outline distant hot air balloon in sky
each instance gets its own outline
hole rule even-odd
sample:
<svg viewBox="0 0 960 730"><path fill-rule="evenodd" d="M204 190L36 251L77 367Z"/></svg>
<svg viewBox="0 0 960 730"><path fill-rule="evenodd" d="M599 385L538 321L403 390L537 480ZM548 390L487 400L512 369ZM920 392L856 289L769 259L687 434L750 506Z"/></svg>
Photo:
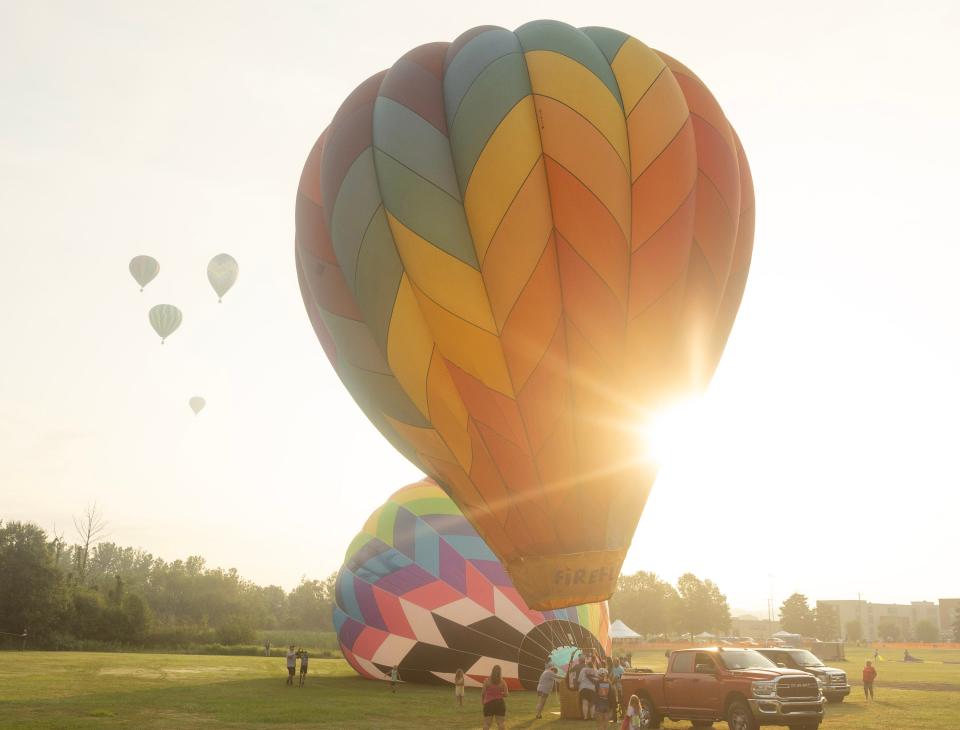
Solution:
<svg viewBox="0 0 960 730"><path fill-rule="evenodd" d="M195 415L199 414L204 408L206 404L205 398L198 396L194 396L189 399L189 405Z"/></svg>
<svg viewBox="0 0 960 730"><path fill-rule="evenodd" d="M421 45L353 90L313 148L302 172L296 206L296 257L301 289L315 331L339 376L363 411L395 447L443 485L500 560L530 607L543 610L609 597L657 472L643 435L654 414L674 400L704 389L719 361L744 292L753 244L754 199L749 167L739 139L706 85L685 65L617 30L536 20L512 31L488 25L468 31L452 42Z"/></svg>
<svg viewBox="0 0 960 730"><path fill-rule="evenodd" d="M452 683L457 669L464 669L467 685L479 686L497 663L501 665L504 678L512 688L534 689L547 661L566 662L573 647L610 654L609 617L606 602L542 612L530 609L512 584L505 570L449 497L435 483L424 481L407 486L394 494L370 518L352 542L337 577L334 622L344 657L361 676L379 680L396 664L404 682Z"/></svg>
<svg viewBox="0 0 960 730"><path fill-rule="evenodd" d="M237 261L230 254L222 253L213 257L210 261L207 268L207 277L212 287L218 296L218 301L222 303L222 298L236 282L239 270Z"/></svg>
<svg viewBox="0 0 960 730"><path fill-rule="evenodd" d="M140 287L140 291L157 276L159 269L159 264L157 260L150 256L144 255L139 255L130 260L129 266L129 270L131 274Z"/></svg>
<svg viewBox="0 0 960 730"><path fill-rule="evenodd" d="M169 304L158 304L151 308L149 312L149 320L152 327L161 338L161 344L180 326L182 319L182 312L176 307Z"/></svg>

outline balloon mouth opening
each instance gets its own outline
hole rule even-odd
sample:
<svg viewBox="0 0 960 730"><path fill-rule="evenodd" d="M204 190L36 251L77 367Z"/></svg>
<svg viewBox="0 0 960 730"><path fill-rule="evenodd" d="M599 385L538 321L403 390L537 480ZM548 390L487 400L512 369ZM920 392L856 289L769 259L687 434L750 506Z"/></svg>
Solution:
<svg viewBox="0 0 960 730"><path fill-rule="evenodd" d="M557 669L556 675L560 678L566 677L566 668L576 654L582 650L579 647L568 645L554 648L550 653L548 658L551 665Z"/></svg>
<svg viewBox="0 0 960 730"><path fill-rule="evenodd" d="M536 687L541 673L548 666L554 666L557 671L557 678L565 678L566 669L571 660L580 654L592 655L595 651L605 657L604 647L587 626L562 618L552 618L536 626L525 635L520 647L518 658L520 681L526 687L531 689Z"/></svg>

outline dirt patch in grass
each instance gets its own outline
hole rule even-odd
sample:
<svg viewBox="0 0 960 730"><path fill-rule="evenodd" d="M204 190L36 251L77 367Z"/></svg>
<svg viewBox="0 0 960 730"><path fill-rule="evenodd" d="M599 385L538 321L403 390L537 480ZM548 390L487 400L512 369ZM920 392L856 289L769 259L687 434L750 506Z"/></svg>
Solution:
<svg viewBox="0 0 960 730"><path fill-rule="evenodd" d="M101 668L97 673L101 675L112 676L121 676L142 678L149 679L158 679L163 678L163 673L158 671L143 668L129 667L123 667L119 668Z"/></svg>

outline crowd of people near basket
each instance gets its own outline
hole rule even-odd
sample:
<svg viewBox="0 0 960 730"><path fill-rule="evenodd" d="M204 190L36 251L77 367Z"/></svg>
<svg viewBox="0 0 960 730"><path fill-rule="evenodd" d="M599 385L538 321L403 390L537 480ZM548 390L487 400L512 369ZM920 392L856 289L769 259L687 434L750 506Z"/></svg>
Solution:
<svg viewBox="0 0 960 730"><path fill-rule="evenodd" d="M625 671L630 668L630 657L603 657L596 650L589 654L583 653L575 654L566 668L566 680L568 689L577 691L580 705L581 720L595 720L599 728L609 722L616 722L623 718L629 717L629 701L624 697L621 680Z"/></svg>
<svg viewBox="0 0 960 730"><path fill-rule="evenodd" d="M630 655L621 658L605 657L596 651L586 652L577 650L564 667L568 689L577 693L581 719L595 721L599 728L620 721L622 730L639 727L640 703L636 696L624 698L621 681L624 672L630 668ZM500 665L494 665L490 674L482 683L480 695L484 729L488 730L495 723L498 730L504 730L506 726L506 701L509 695L509 690ZM560 676L558 666L548 661L538 680L537 687L538 700L536 710L536 720L541 718L551 695L555 693ZM286 655L287 685L293 686L299 660L299 686L304 686L309 664L308 651L290 645ZM464 703L466 678L463 669L458 669L453 677L455 703L461 708ZM394 665L384 674L392 693L396 693L402 680L398 666Z"/></svg>

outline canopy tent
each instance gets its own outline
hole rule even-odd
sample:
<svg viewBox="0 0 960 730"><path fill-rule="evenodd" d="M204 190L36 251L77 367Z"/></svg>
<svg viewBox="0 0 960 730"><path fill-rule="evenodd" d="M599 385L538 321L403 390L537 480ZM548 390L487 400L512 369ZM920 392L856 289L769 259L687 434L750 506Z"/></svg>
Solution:
<svg viewBox="0 0 960 730"><path fill-rule="evenodd" d="M696 640L706 640L715 639L716 636L708 632L703 632L692 637Z"/></svg>
<svg viewBox="0 0 960 730"><path fill-rule="evenodd" d="M623 621L618 619L613 622L610 626L610 636L612 640L625 639L642 639L641 635L629 628Z"/></svg>
<svg viewBox="0 0 960 730"><path fill-rule="evenodd" d="M772 634L770 638L779 640L789 646L801 646L802 642L802 636L799 634L789 632L781 630Z"/></svg>

